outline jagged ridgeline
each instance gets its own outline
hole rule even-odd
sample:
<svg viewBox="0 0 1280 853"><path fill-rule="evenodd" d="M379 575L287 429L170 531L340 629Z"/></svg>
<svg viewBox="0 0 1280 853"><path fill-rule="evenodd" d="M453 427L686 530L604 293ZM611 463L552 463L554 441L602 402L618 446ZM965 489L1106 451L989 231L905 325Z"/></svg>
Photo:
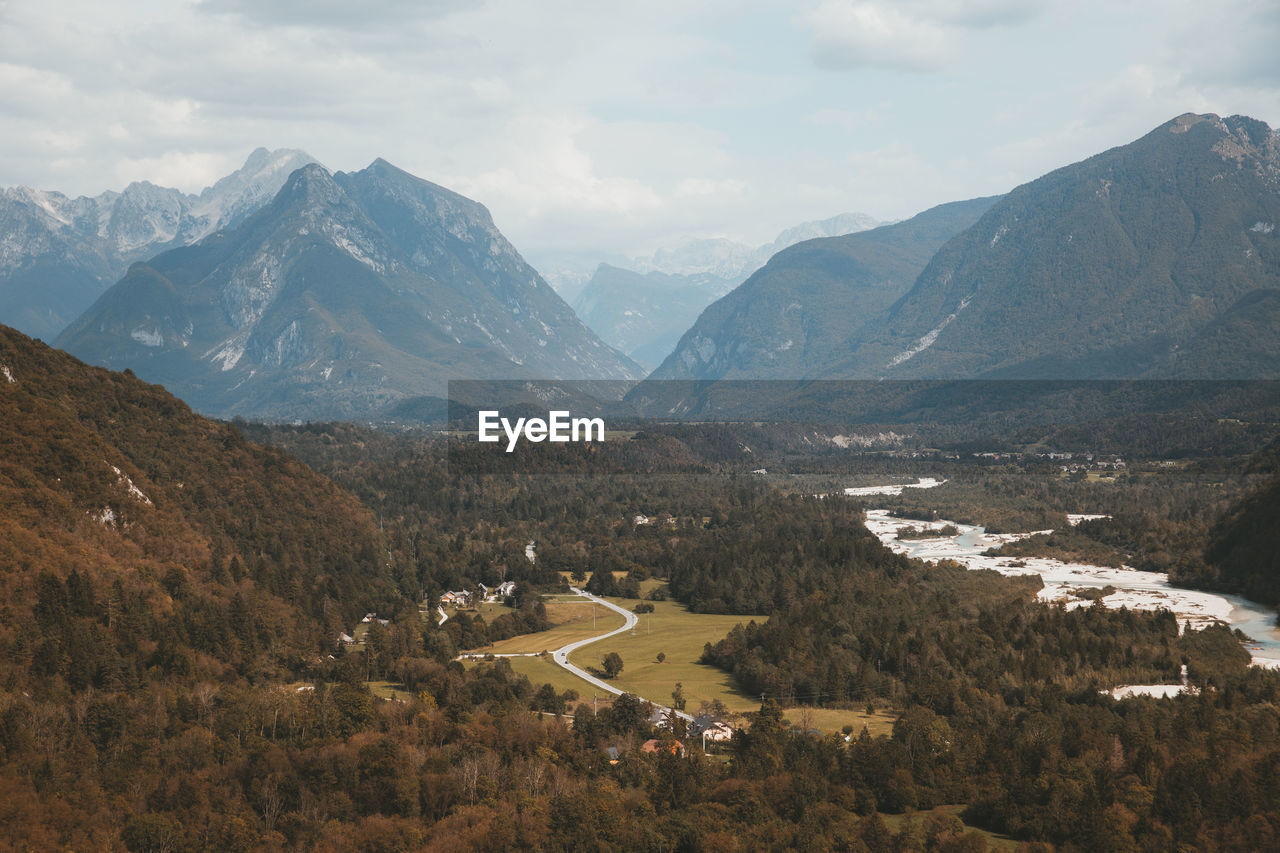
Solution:
<svg viewBox="0 0 1280 853"><path fill-rule="evenodd" d="M293 171L314 159L301 150L258 148L241 167L196 195L142 181L129 184L122 192L108 191L97 196L71 198L59 192L17 187L0 190L0 234L4 235L5 250L0 258L0 321L30 335L52 340L126 272L130 264L174 247L190 244L214 232L235 225L271 200Z"/></svg>
<svg viewBox="0 0 1280 853"><path fill-rule="evenodd" d="M364 608L387 600L390 587L378 569L375 521L356 499L293 458L244 440L233 426L201 418L167 392L132 376L89 366L0 325L0 577L5 615L0 633L0 667L21 683L38 676L49 690L61 676L71 687L123 688L151 676L217 675L225 667L257 672L295 654L313 656Z"/></svg>
<svg viewBox="0 0 1280 853"><path fill-rule="evenodd" d="M59 346L89 362L117 369L130 368L143 378L161 383L203 413L277 419L343 419L377 417L409 399L444 395L447 379L522 378L624 379L638 377L640 370L587 329L499 232L483 205L378 161L360 172L331 174L316 163L295 171L272 202L237 227L136 265L57 340Z"/></svg>
<svg viewBox="0 0 1280 853"><path fill-rule="evenodd" d="M1280 372L1280 135L1255 118L1185 114L1132 142L1044 175L976 208L949 204L901 223L846 237L814 240L780 253L743 285L708 308L652 379L1276 379Z"/></svg>
<svg viewBox="0 0 1280 853"><path fill-rule="evenodd" d="M866 336L849 358L829 371L841 376L1079 378L1158 377L1209 379L1273 379L1279 376L1280 233L1280 137L1265 123L1247 117L1185 114L1168 122L1135 141L1057 170L1011 191L976 223L938 252L883 327Z"/></svg>

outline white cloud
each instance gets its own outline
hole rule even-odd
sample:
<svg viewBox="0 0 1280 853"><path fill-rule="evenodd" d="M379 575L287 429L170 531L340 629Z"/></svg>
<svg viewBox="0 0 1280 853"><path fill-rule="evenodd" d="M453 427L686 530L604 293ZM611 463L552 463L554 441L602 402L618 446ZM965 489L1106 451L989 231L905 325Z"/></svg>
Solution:
<svg viewBox="0 0 1280 853"><path fill-rule="evenodd" d="M1241 112L1280 124L1280 9L1274 1L1134 0L1120 4L1099 0L810 0L798 13L784 0L655 0L641 4L566 0L359 4L289 0L123 1L13 0L0 6L0 182L92 194L141 178L194 191L239 164L255 146L303 148L334 169L360 169L377 156L484 202L519 249L635 254L690 237L724 234L759 244L793 223L852 210L890 219L960 197L1004 191L1049 169L1132 139L1182 111Z"/></svg>
<svg viewBox="0 0 1280 853"><path fill-rule="evenodd" d="M598 174L590 156L578 146L576 138L586 124L580 120L527 115L511 120L502 133L503 143L491 153L495 161L508 164L473 176L457 175L450 182L462 192L501 207L527 219L535 219L553 211L573 211L588 215L605 214L629 217L658 209L662 202L657 192L636 179L623 176Z"/></svg>
<svg viewBox="0 0 1280 853"><path fill-rule="evenodd" d="M747 188L745 182L737 179L724 179L718 180L702 178L688 178L681 181L676 187L673 196L677 199L685 199L701 197L709 197L726 200L742 196Z"/></svg>
<svg viewBox="0 0 1280 853"><path fill-rule="evenodd" d="M119 161L116 168L116 185L122 187L132 182L145 180L160 186L175 187L190 192L196 192L213 184L219 179L239 167L241 163L221 154L206 152L176 152L170 151L154 157L126 158Z"/></svg>
<svg viewBox="0 0 1280 853"><path fill-rule="evenodd" d="M848 2L844 0L824 0L805 17L813 34L812 55L815 63L824 68L837 70L876 67L910 71L930 71L945 67L954 48L951 36L937 21L913 15L894 5L882 2Z"/></svg>
<svg viewBox="0 0 1280 853"><path fill-rule="evenodd" d="M821 0L801 17L812 35L811 56L819 67L831 70L874 68L919 72L936 71L948 67L960 57L967 46L967 31L1021 25L1037 17L1048 4L1042 0L859 0Z"/></svg>

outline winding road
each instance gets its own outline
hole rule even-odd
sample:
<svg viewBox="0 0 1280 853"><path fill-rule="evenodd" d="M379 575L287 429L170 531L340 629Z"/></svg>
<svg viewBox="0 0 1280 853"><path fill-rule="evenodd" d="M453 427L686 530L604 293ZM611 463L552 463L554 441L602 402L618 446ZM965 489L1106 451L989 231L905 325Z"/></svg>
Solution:
<svg viewBox="0 0 1280 853"><path fill-rule="evenodd" d="M593 675L569 661L568 656L579 649L588 645L631 630L639 622L636 614L606 600L578 588L570 587L573 593L597 603L622 615L625 621L623 626L599 635L569 643L551 653L555 663L581 679L602 690L615 695L623 695L625 691ZM496 657L535 657L542 653L495 654ZM681 711L675 711L678 716L687 721L692 721L693 716ZM650 702L656 708L669 713L672 709L666 706ZM471 654L466 657L478 658L485 656L482 654Z"/></svg>

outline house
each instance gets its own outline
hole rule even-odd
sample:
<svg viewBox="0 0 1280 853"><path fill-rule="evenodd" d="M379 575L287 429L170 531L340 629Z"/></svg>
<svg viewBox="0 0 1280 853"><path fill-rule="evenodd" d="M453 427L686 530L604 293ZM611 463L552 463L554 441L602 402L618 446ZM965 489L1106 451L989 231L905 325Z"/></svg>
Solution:
<svg viewBox="0 0 1280 853"><path fill-rule="evenodd" d="M365 615L361 620L362 624L367 624L377 619L376 613L370 612Z"/></svg>
<svg viewBox="0 0 1280 853"><path fill-rule="evenodd" d="M651 519L643 514L638 514L634 516L634 524L638 526L651 524Z"/></svg>
<svg viewBox="0 0 1280 853"><path fill-rule="evenodd" d="M731 740L733 735L733 730L727 723L721 722L716 722L702 731L701 735L705 741L720 742L726 742Z"/></svg>
<svg viewBox="0 0 1280 853"><path fill-rule="evenodd" d="M507 580L498 585L498 586L494 591L498 597L505 598L514 595L516 585L514 581Z"/></svg>
<svg viewBox="0 0 1280 853"><path fill-rule="evenodd" d="M690 735L703 737L704 741L723 742L732 739L733 730L729 725L704 712L697 715L689 727Z"/></svg>
<svg viewBox="0 0 1280 853"><path fill-rule="evenodd" d="M338 645L354 645L356 641L353 637L344 632L340 633L335 644Z"/></svg>

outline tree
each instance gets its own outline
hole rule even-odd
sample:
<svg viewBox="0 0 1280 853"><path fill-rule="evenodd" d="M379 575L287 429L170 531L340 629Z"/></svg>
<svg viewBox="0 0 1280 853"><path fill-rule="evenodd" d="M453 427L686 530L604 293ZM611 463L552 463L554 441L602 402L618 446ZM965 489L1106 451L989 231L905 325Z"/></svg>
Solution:
<svg viewBox="0 0 1280 853"><path fill-rule="evenodd" d="M606 676L611 679L616 677L623 670L623 662L621 656L616 652L611 652L604 656L602 663L603 669Z"/></svg>
<svg viewBox="0 0 1280 853"><path fill-rule="evenodd" d="M677 711L684 711L687 701L682 688L682 683L677 682L671 695L673 702L672 707ZM661 659L661 652L659 656Z"/></svg>
<svg viewBox="0 0 1280 853"><path fill-rule="evenodd" d="M656 654L656 659L659 664L663 663L665 660L665 653L660 651Z"/></svg>

